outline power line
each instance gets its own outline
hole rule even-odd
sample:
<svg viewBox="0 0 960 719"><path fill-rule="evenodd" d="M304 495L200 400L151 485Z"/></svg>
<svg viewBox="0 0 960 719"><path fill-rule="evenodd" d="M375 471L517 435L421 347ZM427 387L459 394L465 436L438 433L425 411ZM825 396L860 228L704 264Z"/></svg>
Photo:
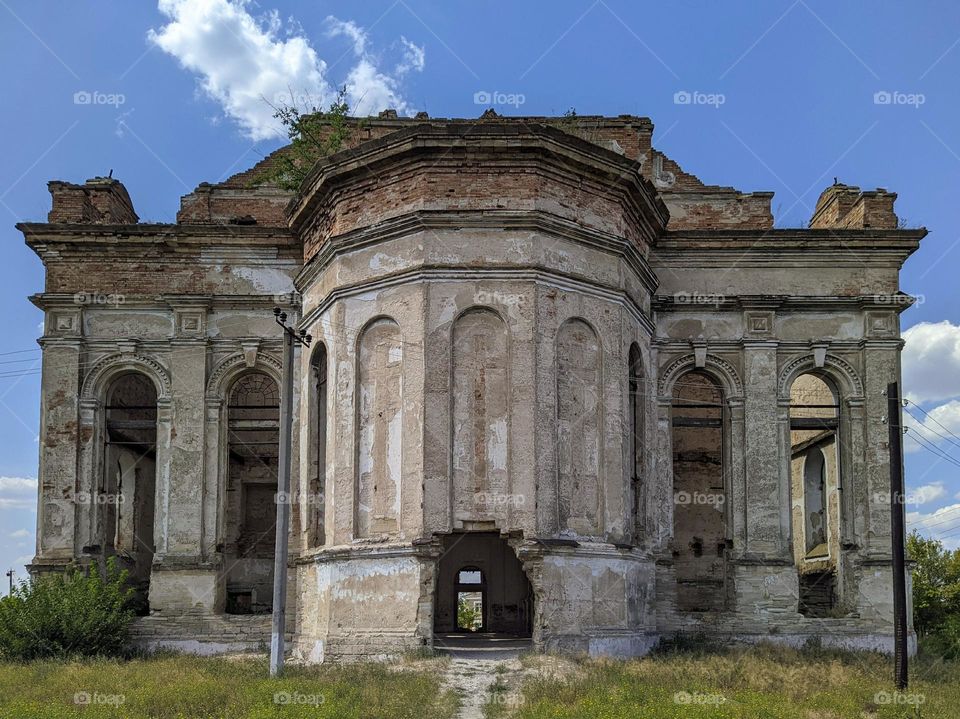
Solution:
<svg viewBox="0 0 960 719"><path fill-rule="evenodd" d="M918 432L914 431L910 436L913 440L917 442L919 446L930 452L942 460L946 460L960 469L960 461L956 458L937 447L929 440L925 438ZM905 428L909 430L911 428Z"/></svg>
<svg viewBox="0 0 960 719"><path fill-rule="evenodd" d="M915 403L908 400L904 400L905 403L911 404L923 413L927 417L928 417L956 440L960 443L960 437L955 434L937 420L931 414ZM957 442L953 442L955 445L960 446Z"/></svg>

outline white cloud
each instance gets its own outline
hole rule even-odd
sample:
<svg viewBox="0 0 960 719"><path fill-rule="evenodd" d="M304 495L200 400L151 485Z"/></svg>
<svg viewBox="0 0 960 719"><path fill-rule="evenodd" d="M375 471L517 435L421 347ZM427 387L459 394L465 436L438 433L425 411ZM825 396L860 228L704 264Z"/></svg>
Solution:
<svg viewBox="0 0 960 719"><path fill-rule="evenodd" d="M32 536L32 534L29 530L23 529L19 529L9 534L9 537L14 539L25 538Z"/></svg>
<svg viewBox="0 0 960 719"><path fill-rule="evenodd" d="M9 494L13 493L20 494L35 494L38 486L37 479L35 478L14 477L0 476L0 493L5 494Z"/></svg>
<svg viewBox="0 0 960 719"><path fill-rule="evenodd" d="M425 66L425 50L423 46L418 46L402 35L400 39L403 49L403 60L395 67L395 73L401 77L412 70L419 72L423 70Z"/></svg>
<svg viewBox="0 0 960 719"><path fill-rule="evenodd" d="M902 356L902 367L905 396L912 401L919 403L941 401L960 397L960 327L946 320L936 323L922 322L903 332L905 344Z"/></svg>
<svg viewBox="0 0 960 719"><path fill-rule="evenodd" d="M960 529L960 503L939 508L930 513L906 512L906 519L908 530L916 529L926 536L939 539L946 535L953 535L957 529Z"/></svg>
<svg viewBox="0 0 960 719"><path fill-rule="evenodd" d="M947 492L942 482L927 484L907 491L906 496L907 505L923 505L932 502L945 496Z"/></svg>
<svg viewBox="0 0 960 719"><path fill-rule="evenodd" d="M7 509L36 509L37 479L32 478L0 476L0 510Z"/></svg>
<svg viewBox="0 0 960 719"><path fill-rule="evenodd" d="M943 321L938 323L923 322L903 332L905 345L902 357L902 367L904 394L909 401L903 415L904 424L908 429L904 445L905 452L932 451L931 444L941 452L960 459L960 391L960 326ZM939 403L931 409L921 410L920 405L926 403Z"/></svg>
<svg viewBox="0 0 960 719"><path fill-rule="evenodd" d="M270 104L290 103L292 97L308 97L311 105L326 106L336 95L335 84L328 76L328 65L318 54L293 18L287 20L288 38L279 37L282 24L275 10L259 20L248 12L249 0L159 0L159 9L170 21L162 27L148 32L148 39L178 60L182 67L198 75L203 92L221 105L225 114L234 119L251 139L260 140L284 135ZM392 75L379 71L377 59L369 52L369 39L366 30L352 22L328 17L328 38L343 36L351 41L356 63L346 74L347 100L354 114L371 114L391 107L404 115L412 110L400 94L399 79L411 69L423 70L423 50L404 39L404 59Z"/></svg>

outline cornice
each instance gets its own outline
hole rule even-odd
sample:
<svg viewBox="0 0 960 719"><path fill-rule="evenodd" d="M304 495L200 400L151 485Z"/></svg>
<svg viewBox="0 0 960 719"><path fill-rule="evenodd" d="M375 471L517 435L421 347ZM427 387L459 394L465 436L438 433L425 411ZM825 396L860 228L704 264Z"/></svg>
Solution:
<svg viewBox="0 0 960 719"><path fill-rule="evenodd" d="M417 211L386 220L374 226L359 229L330 238L304 267L295 279L295 287L305 288L337 258L350 252L385 241L421 232L443 230L533 231L560 237L621 256L631 267L651 294L656 290L659 280L636 245L622 237L589 228L540 210L522 211L505 211L477 212Z"/></svg>
<svg viewBox="0 0 960 719"><path fill-rule="evenodd" d="M458 152L486 153L494 157L503 157L507 153L528 157L535 156L542 163L564 169L579 182L591 176L606 187L618 186L626 191L642 233L653 241L666 225L670 214L652 184L642 176L639 162L550 126L525 120L515 122L479 123L468 125L434 125L427 123L412 126L337 153L319 161L304 181L300 192L288 205L291 228L300 234L323 207L333 187L365 179L387 166L393 167L437 155L433 168L444 162L459 162Z"/></svg>
<svg viewBox="0 0 960 719"><path fill-rule="evenodd" d="M300 327L308 327L315 321L337 300L391 287L425 282L492 280L530 281L544 285L587 294L618 303L625 307L652 336L655 328L651 319L626 291L601 285L570 275L543 269L492 267L486 269L466 268L458 266L432 266L417 268L387 275L376 279L339 287L331 292L298 323Z"/></svg>

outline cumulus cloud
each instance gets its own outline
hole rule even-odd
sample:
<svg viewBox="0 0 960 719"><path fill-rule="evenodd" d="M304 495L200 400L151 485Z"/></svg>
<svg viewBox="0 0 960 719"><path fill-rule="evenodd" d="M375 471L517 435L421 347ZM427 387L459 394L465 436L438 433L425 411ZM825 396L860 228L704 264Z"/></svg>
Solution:
<svg viewBox="0 0 960 719"><path fill-rule="evenodd" d="M909 400L919 403L934 402L960 397L960 326L945 320L937 323L924 322L911 327L902 334L905 344L902 356L902 366L905 395Z"/></svg>
<svg viewBox="0 0 960 719"><path fill-rule="evenodd" d="M9 534L10 538L18 539L25 538L32 536L31 532L25 529L19 529Z"/></svg>
<svg viewBox="0 0 960 719"><path fill-rule="evenodd" d="M927 504L943 497L948 493L942 482L935 482L937 483L926 484L907 491L906 498L907 503L911 505L922 505Z"/></svg>
<svg viewBox="0 0 960 719"><path fill-rule="evenodd" d="M287 19L286 36L282 37L283 25L276 10L259 19L250 14L250 0L159 0L159 11L170 20L165 26L148 32L148 40L177 59L182 67L198 76L202 91L221 106L225 114L235 120L251 139L260 140L284 135L270 105L297 104L297 98L307 97L309 105L326 106L336 97L336 87L345 83L348 103L355 115L371 114L391 107L404 115L413 111L401 94L400 79L411 70L421 71L424 65L424 50L402 37L402 58L392 73L380 71L380 59L371 52L368 33L354 22L327 17L327 39L344 37L351 42L354 62L342 83L332 81L327 65L293 18Z"/></svg>
<svg viewBox="0 0 960 719"><path fill-rule="evenodd" d="M36 509L37 479L33 478L0 476L0 509Z"/></svg>
<svg viewBox="0 0 960 719"><path fill-rule="evenodd" d="M936 450L960 459L960 384L960 327L947 321L937 323L923 322L903 332L905 344L902 356L902 367L904 394L909 401L903 414L904 424L908 429L904 445L905 452L931 451L936 454ZM928 407L920 408L925 403Z"/></svg>
<svg viewBox="0 0 960 719"><path fill-rule="evenodd" d="M960 528L960 504L952 504L940 508L930 513L910 512L906 513L906 519L909 530L917 530L923 535L942 540L946 543L950 541L955 544L957 539L956 531Z"/></svg>

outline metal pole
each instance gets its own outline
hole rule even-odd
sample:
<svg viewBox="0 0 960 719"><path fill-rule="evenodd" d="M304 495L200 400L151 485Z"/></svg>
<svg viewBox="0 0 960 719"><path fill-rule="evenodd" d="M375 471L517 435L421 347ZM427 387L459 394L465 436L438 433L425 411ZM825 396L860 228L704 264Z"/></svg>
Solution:
<svg viewBox="0 0 960 719"><path fill-rule="evenodd" d="M292 432L292 409L295 336L284 326L283 372L280 408L280 425L277 496L276 546L275 555L270 670L270 675L275 677L282 672L284 658L285 613L290 505L290 463Z"/></svg>
<svg viewBox="0 0 960 719"><path fill-rule="evenodd" d="M12 596L13 590L13 582L14 572L11 568L6 574L8 578L9 582L9 591L8 596Z"/></svg>
<svg viewBox="0 0 960 719"><path fill-rule="evenodd" d="M906 689L908 682L907 629L907 612L905 557L904 479L903 471L901 406L898 383L894 382L887 385L888 423L888 432L890 455L890 495L892 550L892 568L894 611L895 681L898 691Z"/></svg>

